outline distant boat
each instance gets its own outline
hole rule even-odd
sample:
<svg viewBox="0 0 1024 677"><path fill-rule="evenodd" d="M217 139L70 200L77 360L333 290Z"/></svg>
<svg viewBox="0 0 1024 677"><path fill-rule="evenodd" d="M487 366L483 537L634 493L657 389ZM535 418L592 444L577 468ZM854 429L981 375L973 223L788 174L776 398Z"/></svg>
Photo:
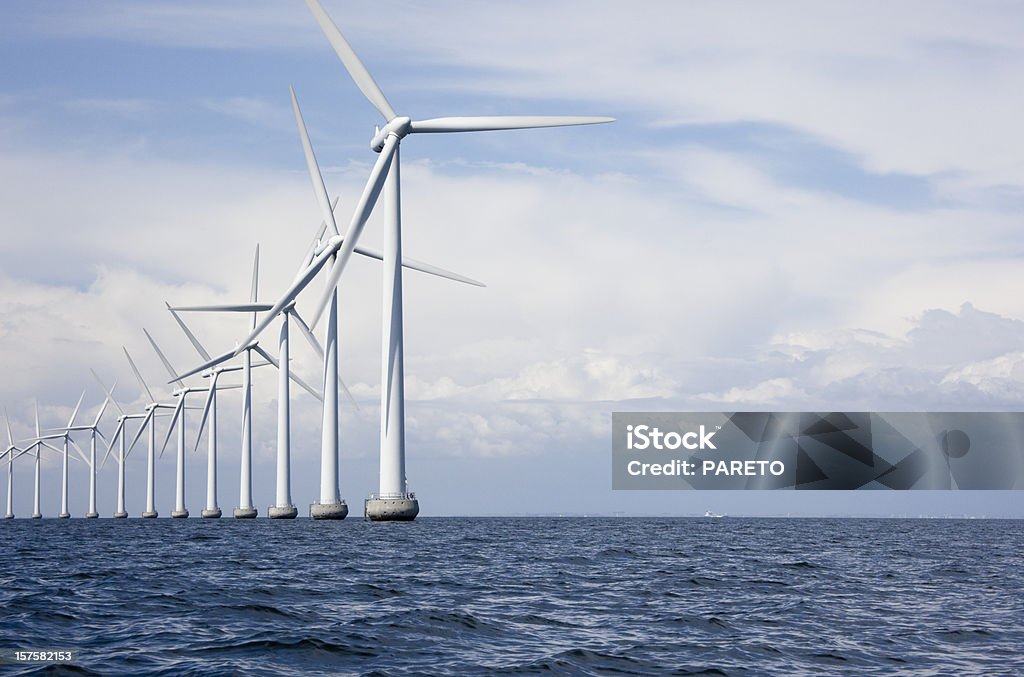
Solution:
<svg viewBox="0 0 1024 677"><path fill-rule="evenodd" d="M722 518L726 516L724 514L720 514L714 513L709 510L705 512L704 517L709 518Z"/></svg>

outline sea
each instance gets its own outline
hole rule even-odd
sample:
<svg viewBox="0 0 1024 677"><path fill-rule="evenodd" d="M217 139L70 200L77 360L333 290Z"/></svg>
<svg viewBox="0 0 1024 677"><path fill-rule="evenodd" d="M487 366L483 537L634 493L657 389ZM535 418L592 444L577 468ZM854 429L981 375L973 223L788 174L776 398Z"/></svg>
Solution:
<svg viewBox="0 0 1024 677"><path fill-rule="evenodd" d="M1024 675L1024 521L908 519L582 518L518 518L421 518L412 523L331 522L251 520L14 520L0 523L0 642L1 674L277 675ZM70 662L30 663L14 661L15 651L72 652Z"/></svg>

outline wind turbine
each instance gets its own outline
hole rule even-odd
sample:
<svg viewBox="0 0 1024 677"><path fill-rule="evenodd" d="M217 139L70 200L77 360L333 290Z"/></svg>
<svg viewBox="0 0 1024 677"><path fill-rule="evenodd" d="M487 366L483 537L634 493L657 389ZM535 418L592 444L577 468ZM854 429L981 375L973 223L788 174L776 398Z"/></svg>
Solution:
<svg viewBox="0 0 1024 677"><path fill-rule="evenodd" d="M373 519L413 519L418 512L418 501L407 490L405 472L404 405L404 349L402 307L401 240L399 144L408 134L463 132L582 125L612 122L614 118L573 116L491 116L438 118L419 121L397 115L368 71L317 0L306 0L307 4L347 71L365 96L383 116L386 124L377 130L371 142L372 149L379 155L343 238L334 227L334 234L303 275L298 278L242 344L255 339L284 307L292 302L330 258L335 258L325 292L313 316L315 327L328 306L336 307L335 289L377 199L386 184L387 228L384 264L380 493L367 502L367 515ZM320 203L329 224L334 222L321 197Z"/></svg>
<svg viewBox="0 0 1024 677"><path fill-rule="evenodd" d="M7 499L5 519L13 519L15 516L13 510L13 461L28 451L20 448L15 443L10 423L9 416L5 408L4 413L9 441L9 445L4 452L8 458Z"/></svg>
<svg viewBox="0 0 1024 677"><path fill-rule="evenodd" d="M192 393L206 392L207 388L195 388L186 386L176 375L175 371L164 354L148 331L144 327L143 331L160 360L172 378L172 382L180 386L172 393L178 400L173 412L167 434L161 447L161 457L174 430L175 423L178 422L178 432L176 466L176 489L175 508L171 514L171 518L188 518L189 512L185 506L185 468L186 446L186 426L185 413L187 396ZM221 389L236 388L240 386L220 386Z"/></svg>
<svg viewBox="0 0 1024 677"><path fill-rule="evenodd" d="M61 511L58 517L62 519L70 518L68 497L69 485L69 446L73 446L83 462L89 462L84 453L71 437L70 433L74 426L74 422L85 396L84 390L78 401L67 426L62 429L57 429L59 433L38 437L39 440L61 439L63 443L62 482L61 499Z"/></svg>
<svg viewBox="0 0 1024 677"><path fill-rule="evenodd" d="M126 450L126 433L125 426L128 420L137 419L146 419L147 413L127 414L113 396L113 389L108 389L94 370L90 370L92 374L109 399L117 408L120 413L115 430L107 445L107 449L100 467L105 465L114 444L119 442L118 470L117 497L116 507L112 517L117 518L127 518L128 514L126 510L125 497L125 463L127 455Z"/></svg>
<svg viewBox="0 0 1024 677"><path fill-rule="evenodd" d="M126 453L130 454L141 435L148 429L147 480L147 498L146 509L142 514L143 518L158 518L158 513L155 508L155 449L156 445L155 434L155 420L159 409L174 409L175 405L157 402L127 350L124 346L123 351L142 390L148 398L148 403L146 407L146 414Z"/></svg>
<svg viewBox="0 0 1024 677"><path fill-rule="evenodd" d="M91 518L98 518L98 513L96 509L96 436L106 439L98 427L109 401L109 394L107 394L92 425L84 425L69 427L63 430L69 434L75 431L90 431L90 451L88 459L85 459L89 466L90 470L89 503L89 510L84 517Z"/></svg>
<svg viewBox="0 0 1024 677"><path fill-rule="evenodd" d="M35 428L36 435L31 444L26 449L26 451L34 449L35 453L34 470L34 489L33 510L32 519L42 519L40 494L41 464L40 449L44 447L56 453L61 454L60 450L45 442L40 430L40 426L37 402L34 402Z"/></svg>

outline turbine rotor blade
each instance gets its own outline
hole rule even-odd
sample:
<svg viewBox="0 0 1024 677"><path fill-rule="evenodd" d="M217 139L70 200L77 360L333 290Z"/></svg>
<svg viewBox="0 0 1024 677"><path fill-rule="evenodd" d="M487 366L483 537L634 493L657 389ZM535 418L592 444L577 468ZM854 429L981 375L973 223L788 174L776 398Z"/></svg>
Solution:
<svg viewBox="0 0 1024 677"><path fill-rule="evenodd" d="M320 207L325 224L329 227L332 235L339 235L339 233L323 178L301 112L294 89L290 87L291 100L293 111L299 131L303 147L308 171L316 198Z"/></svg>
<svg viewBox="0 0 1024 677"><path fill-rule="evenodd" d="M113 396L113 388L108 389L93 369L90 368L90 371L97 382L117 408L122 415L126 415L124 411ZM116 386L116 380L115 382L115 388Z"/></svg>
<svg viewBox="0 0 1024 677"><path fill-rule="evenodd" d="M155 398L142 377L138 369L127 350L123 345L123 350L135 375L142 389L146 394L150 402L155 402Z"/></svg>
<svg viewBox="0 0 1024 677"><path fill-rule="evenodd" d="M174 380L176 372L167 359L162 351L147 330L143 327L143 331L161 361ZM182 388L185 385L179 380L175 380L173 382L178 383Z"/></svg>
<svg viewBox="0 0 1024 677"><path fill-rule="evenodd" d="M79 399L73 412L70 419L67 427L70 428L74 426L74 422L77 415L80 409L82 403L84 399L85 392L83 389L83 392Z"/></svg>
<svg viewBox="0 0 1024 677"><path fill-rule="evenodd" d="M357 243L358 239L379 196L400 141L396 135L389 135L386 140L372 171L354 212L349 227L339 248L323 295L313 316L311 327L315 327L331 300L333 292L339 281L342 273Z"/></svg>
<svg viewBox="0 0 1024 677"><path fill-rule="evenodd" d="M141 424L136 434L126 452L126 457L130 454L138 440L140 439L148 424L155 425L154 413L157 408L153 408L148 411Z"/></svg>
<svg viewBox="0 0 1024 677"><path fill-rule="evenodd" d="M615 118L590 116L514 116L482 116L444 117L411 122L410 133L439 133L462 132L491 131L600 124L613 122Z"/></svg>
<svg viewBox="0 0 1024 677"><path fill-rule="evenodd" d="M184 406L185 400L185 395L182 394L177 405L175 407L174 412L170 421L167 434L160 449L159 457L162 457L170 438L173 434L175 425L178 420Z"/></svg>
<svg viewBox="0 0 1024 677"><path fill-rule="evenodd" d="M107 446L106 452L101 463L101 469L105 466L113 446L117 441L120 435L123 433L125 424L127 420L126 418L121 418L110 441Z"/></svg>
<svg viewBox="0 0 1024 677"><path fill-rule="evenodd" d="M14 441L9 415L5 407L4 409L4 414L9 441L10 445L14 447Z"/></svg>
<svg viewBox="0 0 1024 677"><path fill-rule="evenodd" d="M175 379L169 382L175 382L179 379L183 379L205 370L216 366L233 358L236 354L235 350L230 350L222 354L201 365L183 373L175 377Z"/></svg>
<svg viewBox="0 0 1024 677"><path fill-rule="evenodd" d="M404 257L402 259L402 266L409 269L467 284L479 287L485 287L486 285L473 279L415 259ZM382 261L384 257L383 253L370 248L360 247L355 247L354 252L366 257Z"/></svg>
<svg viewBox="0 0 1024 677"><path fill-rule="evenodd" d="M186 324L174 309L165 300L165 305L177 323L193 346L204 360L209 360L212 358L209 354Z"/></svg>
<svg viewBox="0 0 1024 677"><path fill-rule="evenodd" d="M245 304L229 304L198 306L183 306L167 307L173 312L177 311L200 312L263 312L271 309L274 305L267 303L249 303Z"/></svg>
<svg viewBox="0 0 1024 677"><path fill-rule="evenodd" d="M319 393L308 384L289 369L289 379L293 381L312 395L319 401L323 402L323 395ZM269 362L279 369L281 368L279 362L268 353L261 347L257 345L253 348Z"/></svg>
<svg viewBox="0 0 1024 677"><path fill-rule="evenodd" d="M312 261L316 254L317 246L326 231L327 223L322 221L314 238L313 239L300 267L295 279L299 278ZM340 196L336 196L331 204L332 215L340 199Z"/></svg>
<svg viewBox="0 0 1024 677"><path fill-rule="evenodd" d="M219 376L219 372L215 372L211 380L211 382L204 405L200 425L196 437L196 443L193 452L197 451L206 422L211 409L212 403L216 395L217 384L217 380Z"/></svg>
<svg viewBox="0 0 1024 677"><path fill-rule="evenodd" d="M68 440L77 452L84 463L85 462L88 466L90 463L89 458L77 443L69 436Z"/></svg>
<svg viewBox="0 0 1024 677"><path fill-rule="evenodd" d="M324 359L324 350L317 339L301 316L294 307L290 313L296 324L307 341L322 362Z"/></svg>
<svg viewBox="0 0 1024 677"><path fill-rule="evenodd" d="M394 118L396 114L379 87L347 41L317 0L306 0L306 3L341 61L359 89L382 115L387 122Z"/></svg>

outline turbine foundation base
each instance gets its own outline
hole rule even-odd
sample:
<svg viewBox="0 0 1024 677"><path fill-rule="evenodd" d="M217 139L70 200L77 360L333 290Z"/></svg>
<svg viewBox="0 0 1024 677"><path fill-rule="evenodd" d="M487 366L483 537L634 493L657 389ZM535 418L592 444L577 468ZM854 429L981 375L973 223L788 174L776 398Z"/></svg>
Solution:
<svg viewBox="0 0 1024 677"><path fill-rule="evenodd" d="M99 516L98 512L89 512L84 516L87 518L94 519L99 517Z"/></svg>
<svg viewBox="0 0 1024 677"><path fill-rule="evenodd" d="M146 511L142 513L141 517L144 518L157 518L159 514L158 512L154 510L155 511Z"/></svg>
<svg viewBox="0 0 1024 677"><path fill-rule="evenodd" d="M345 501L337 503L315 503L310 505L309 512L310 518L314 520L344 520L348 513L348 507Z"/></svg>
<svg viewBox="0 0 1024 677"><path fill-rule="evenodd" d="M38 513L36 513L31 516L31 519L42 519L42 514Z"/></svg>
<svg viewBox="0 0 1024 677"><path fill-rule="evenodd" d="M244 508L235 508L233 512L234 519L253 519L257 517L258 513L257 509L254 507L248 507Z"/></svg>
<svg viewBox="0 0 1024 677"><path fill-rule="evenodd" d="M58 515L59 520L60 519L68 519L71 517L70 513L64 512Z"/></svg>
<svg viewBox="0 0 1024 677"><path fill-rule="evenodd" d="M364 516L372 521L410 521L415 519L419 512L419 506L417 498L391 498L387 499L375 498L366 499L364 506Z"/></svg>
<svg viewBox="0 0 1024 677"><path fill-rule="evenodd" d="M12 519L16 516L12 513L7 513L4 515L4 519Z"/></svg>
<svg viewBox="0 0 1024 677"><path fill-rule="evenodd" d="M202 518L210 519L221 518L222 516L222 512L220 508L208 508L202 510L201 515Z"/></svg>
<svg viewBox="0 0 1024 677"><path fill-rule="evenodd" d="M189 517L189 512L186 508L182 510L175 510L171 512L171 518L183 519Z"/></svg>
<svg viewBox="0 0 1024 677"><path fill-rule="evenodd" d="M267 515L271 519L293 519L297 517L298 511L294 505L287 506L269 506Z"/></svg>
<svg viewBox="0 0 1024 677"><path fill-rule="evenodd" d="M125 519L128 517L128 513L124 511L120 511L122 512L117 512L113 513L112 517L114 518L121 519Z"/></svg>

